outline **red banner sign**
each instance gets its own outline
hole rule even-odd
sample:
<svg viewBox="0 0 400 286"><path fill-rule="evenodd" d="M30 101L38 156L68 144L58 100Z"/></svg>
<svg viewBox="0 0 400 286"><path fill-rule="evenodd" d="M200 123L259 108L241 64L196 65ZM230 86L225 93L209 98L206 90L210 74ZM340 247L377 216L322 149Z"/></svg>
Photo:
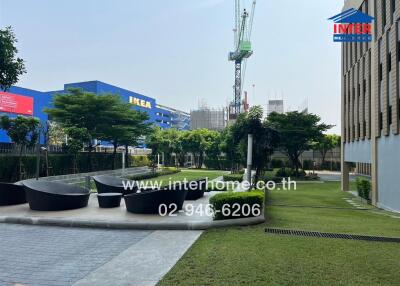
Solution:
<svg viewBox="0 0 400 286"><path fill-rule="evenodd" d="M23 96L5 92L0 92L0 112L12 113L24 115L33 115L33 98L31 97Z"/></svg>

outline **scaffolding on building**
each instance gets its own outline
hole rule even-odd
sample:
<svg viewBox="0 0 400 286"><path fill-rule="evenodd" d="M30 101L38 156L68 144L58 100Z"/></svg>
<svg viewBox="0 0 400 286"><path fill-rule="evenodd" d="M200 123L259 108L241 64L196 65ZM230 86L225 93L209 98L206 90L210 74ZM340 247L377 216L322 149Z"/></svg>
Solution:
<svg viewBox="0 0 400 286"><path fill-rule="evenodd" d="M192 130L205 128L206 129L219 131L223 130L226 126L226 113L225 109L221 108L222 109L217 109L209 108L204 106L196 110L192 110L190 116L191 117L190 128Z"/></svg>

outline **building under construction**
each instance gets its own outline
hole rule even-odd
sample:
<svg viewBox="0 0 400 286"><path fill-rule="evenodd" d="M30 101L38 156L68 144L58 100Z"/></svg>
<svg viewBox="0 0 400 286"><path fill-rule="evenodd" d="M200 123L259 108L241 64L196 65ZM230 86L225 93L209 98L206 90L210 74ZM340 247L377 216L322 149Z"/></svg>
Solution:
<svg viewBox="0 0 400 286"><path fill-rule="evenodd" d="M274 112L277 113L281 114L284 113L284 101L282 100L270 100L268 101L267 110L267 116Z"/></svg>
<svg viewBox="0 0 400 286"><path fill-rule="evenodd" d="M197 110L192 110L190 114L191 121L190 122L190 129L192 130L205 128L206 129L219 131L223 130L226 126L226 114L225 109L211 109L206 107L202 107Z"/></svg>

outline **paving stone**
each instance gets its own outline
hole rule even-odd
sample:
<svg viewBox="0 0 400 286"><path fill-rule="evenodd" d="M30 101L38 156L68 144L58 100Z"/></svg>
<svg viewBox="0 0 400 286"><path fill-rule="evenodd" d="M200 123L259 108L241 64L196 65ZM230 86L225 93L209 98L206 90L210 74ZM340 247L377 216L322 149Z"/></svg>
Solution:
<svg viewBox="0 0 400 286"><path fill-rule="evenodd" d="M71 285L117 256L126 249L130 247L149 235L152 231L141 231L107 230L54 227L0 224L0 285L5 286L19 284L26 286L40 286L44 285L59 286Z"/></svg>

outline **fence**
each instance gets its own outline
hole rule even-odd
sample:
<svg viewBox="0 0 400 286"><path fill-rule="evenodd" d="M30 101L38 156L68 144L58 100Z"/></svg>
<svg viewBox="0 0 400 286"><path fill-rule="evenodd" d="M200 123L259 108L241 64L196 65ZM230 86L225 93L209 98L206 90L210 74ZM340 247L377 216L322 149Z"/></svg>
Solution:
<svg viewBox="0 0 400 286"><path fill-rule="evenodd" d="M21 151L21 147L17 145L12 143L0 143L0 154L3 155L19 155ZM53 154L59 154L64 152L62 146L58 146L50 145L45 147L47 152ZM23 154L31 155L36 154L37 150L35 145L34 147L23 147L22 151L22 155Z"/></svg>

